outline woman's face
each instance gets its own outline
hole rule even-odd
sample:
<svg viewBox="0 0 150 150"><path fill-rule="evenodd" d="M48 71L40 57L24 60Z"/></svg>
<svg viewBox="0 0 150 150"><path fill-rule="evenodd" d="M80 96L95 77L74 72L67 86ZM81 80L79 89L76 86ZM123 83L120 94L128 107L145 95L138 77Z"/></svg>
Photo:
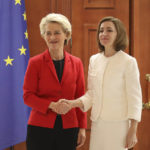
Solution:
<svg viewBox="0 0 150 150"><path fill-rule="evenodd" d="M45 31L44 38L46 42L48 47L49 47L50 50L57 50L62 49L63 51L64 46L64 42L66 38L67 40L67 37L63 30L61 25L57 23L48 23L45 27Z"/></svg>
<svg viewBox="0 0 150 150"><path fill-rule="evenodd" d="M101 45L103 45L105 48L108 47L114 48L114 43L116 39L117 35L117 32L114 24L110 21L105 21L107 22L103 22L100 27L99 38Z"/></svg>

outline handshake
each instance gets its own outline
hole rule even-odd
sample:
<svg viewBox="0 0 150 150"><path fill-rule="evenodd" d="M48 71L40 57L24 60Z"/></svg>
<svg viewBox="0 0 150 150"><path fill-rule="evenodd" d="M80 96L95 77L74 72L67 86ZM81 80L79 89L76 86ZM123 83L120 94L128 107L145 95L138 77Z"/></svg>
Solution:
<svg viewBox="0 0 150 150"><path fill-rule="evenodd" d="M76 100L71 100L61 99L57 102L51 102L48 108L50 109L54 112L58 114L65 114L73 108L74 108L75 105L74 105L76 102Z"/></svg>

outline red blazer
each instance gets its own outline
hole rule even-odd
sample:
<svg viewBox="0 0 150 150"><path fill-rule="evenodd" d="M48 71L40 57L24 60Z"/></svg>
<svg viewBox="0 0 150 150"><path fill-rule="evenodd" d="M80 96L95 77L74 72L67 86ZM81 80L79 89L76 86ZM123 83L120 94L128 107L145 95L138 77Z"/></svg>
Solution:
<svg viewBox="0 0 150 150"><path fill-rule="evenodd" d="M85 88L84 75L82 63L80 59L74 56L73 56L66 52L64 52L65 55L64 68L61 82L59 82L54 65L48 50L47 50L41 54L38 55L31 58L30 58L28 66L26 72L24 82L23 91L24 89L24 93L23 95L25 104L32 108L32 110L29 119L28 124L42 127L53 128L57 114L49 109L48 108L49 104L53 101L55 102L62 98L69 99L75 99L83 95L85 91ZM87 124L86 114L83 112L78 108L74 108L67 113L68 114L62 115L61 114L63 124L63 128L71 128L75 127L86 128Z"/></svg>

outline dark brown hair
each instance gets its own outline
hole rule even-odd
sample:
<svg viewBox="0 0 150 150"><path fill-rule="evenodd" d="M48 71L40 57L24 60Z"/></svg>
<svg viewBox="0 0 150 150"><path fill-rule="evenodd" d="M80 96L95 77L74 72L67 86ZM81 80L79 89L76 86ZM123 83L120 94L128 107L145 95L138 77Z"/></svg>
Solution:
<svg viewBox="0 0 150 150"><path fill-rule="evenodd" d="M108 21L112 22L115 26L117 32L117 36L115 41L114 43L114 47L116 51L123 50L125 50L127 48L128 44L128 37L126 31L126 29L124 25L121 20L120 20L117 18L110 16L102 18L102 21L101 19L98 25L97 34L97 40L98 46L100 50L101 51L105 51L105 49L103 45L102 46L99 40L100 27L102 23Z"/></svg>

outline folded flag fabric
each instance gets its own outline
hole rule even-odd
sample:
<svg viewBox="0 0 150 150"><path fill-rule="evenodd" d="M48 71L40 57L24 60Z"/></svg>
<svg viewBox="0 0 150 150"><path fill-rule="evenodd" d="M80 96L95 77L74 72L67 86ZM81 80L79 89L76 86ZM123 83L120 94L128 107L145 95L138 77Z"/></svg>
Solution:
<svg viewBox="0 0 150 150"><path fill-rule="evenodd" d="M24 0L0 0L0 21L1 19L0 28L0 150L4 149L26 140L26 136L27 122L30 111L30 108L25 105L23 101L23 82L26 69L28 62L29 57L28 36L26 21L27 20L26 15Z"/></svg>

